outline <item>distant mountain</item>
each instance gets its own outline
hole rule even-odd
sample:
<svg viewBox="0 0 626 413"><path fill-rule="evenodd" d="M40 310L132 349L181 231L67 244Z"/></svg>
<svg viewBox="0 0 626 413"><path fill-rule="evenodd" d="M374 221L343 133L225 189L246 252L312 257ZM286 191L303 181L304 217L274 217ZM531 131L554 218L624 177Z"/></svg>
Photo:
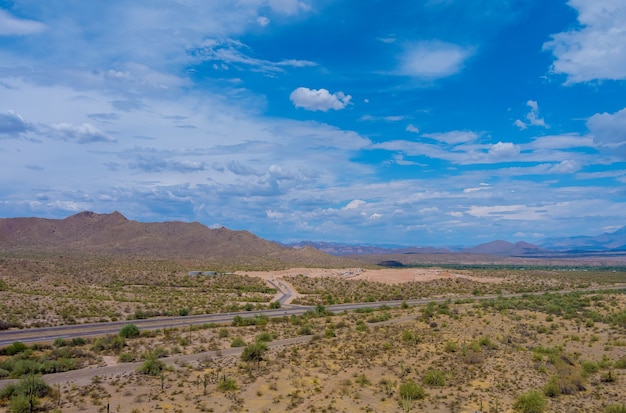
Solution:
<svg viewBox="0 0 626 413"><path fill-rule="evenodd" d="M543 240L538 243L541 247L552 250L567 251L626 251L626 226L614 232L605 233L595 236L579 236L555 238L548 238Z"/></svg>
<svg viewBox="0 0 626 413"><path fill-rule="evenodd" d="M478 245L474 247L468 248L462 250L463 253L478 254L500 255L503 256L529 256L546 253L547 250L532 244L522 241L515 243L499 240L494 241Z"/></svg>
<svg viewBox="0 0 626 413"><path fill-rule="evenodd" d="M260 238L247 231L233 231L225 228L211 229L198 222L189 223L179 222L145 223L129 220L120 213L100 214L86 211L61 219L25 218L8 218L0 219L0 252L35 252L69 254L73 253L99 255L145 256L164 258L191 258L212 261L221 261L251 263L269 262L290 265L342 265L340 259L310 248L292 249Z"/></svg>
<svg viewBox="0 0 626 413"><path fill-rule="evenodd" d="M445 248L425 247L386 246L354 245L326 242L301 241L303 242L285 245L296 248L300 248L306 246L312 247L323 252L337 256L352 256L395 253L396 254L427 254L448 253L451 251Z"/></svg>

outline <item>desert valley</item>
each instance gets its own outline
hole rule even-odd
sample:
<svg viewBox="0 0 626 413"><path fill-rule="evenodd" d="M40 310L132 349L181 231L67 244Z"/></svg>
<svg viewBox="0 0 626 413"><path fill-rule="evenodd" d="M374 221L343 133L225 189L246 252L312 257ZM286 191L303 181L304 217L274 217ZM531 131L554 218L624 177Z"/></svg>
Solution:
<svg viewBox="0 0 626 413"><path fill-rule="evenodd" d="M176 222L146 224L128 220L119 213L99 214L86 212L60 220L21 218L0 220L0 409L9 412L350 412L626 412L626 261L620 253L548 254L544 250L530 254L502 255L466 251L449 253L382 251L363 254L331 255L310 246L289 247L263 240L249 233Z"/></svg>

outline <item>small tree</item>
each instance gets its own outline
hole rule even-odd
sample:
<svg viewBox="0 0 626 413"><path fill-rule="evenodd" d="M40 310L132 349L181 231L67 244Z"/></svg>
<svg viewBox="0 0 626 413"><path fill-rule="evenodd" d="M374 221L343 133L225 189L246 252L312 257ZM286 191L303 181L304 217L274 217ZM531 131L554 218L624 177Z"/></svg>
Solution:
<svg viewBox="0 0 626 413"><path fill-rule="evenodd" d="M146 354L146 360L142 364L138 370L139 373L144 374L151 376L160 376L165 368L166 366L164 362L158 359L156 352L151 351Z"/></svg>
<svg viewBox="0 0 626 413"><path fill-rule="evenodd" d="M240 358L244 361L249 362L257 362L257 370L260 370L260 363L268 349L267 343L261 341L257 341L257 342L249 344L245 347Z"/></svg>

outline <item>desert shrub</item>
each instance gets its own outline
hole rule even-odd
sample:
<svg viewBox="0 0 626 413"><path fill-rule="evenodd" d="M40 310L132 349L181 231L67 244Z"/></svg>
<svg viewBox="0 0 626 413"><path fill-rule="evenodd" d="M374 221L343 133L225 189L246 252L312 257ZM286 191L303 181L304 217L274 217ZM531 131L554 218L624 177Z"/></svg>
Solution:
<svg viewBox="0 0 626 413"><path fill-rule="evenodd" d="M614 363L614 367L620 369L626 369L626 356L623 357L619 359Z"/></svg>
<svg viewBox="0 0 626 413"><path fill-rule="evenodd" d="M230 346L233 347L242 347L246 346L246 342L240 337L235 337L232 341Z"/></svg>
<svg viewBox="0 0 626 413"><path fill-rule="evenodd" d="M364 332L369 331L369 328L366 323L362 320L358 321L355 328L357 332Z"/></svg>
<svg viewBox="0 0 626 413"><path fill-rule="evenodd" d="M513 405L514 410L524 413L541 413L546 409L547 401L542 393L536 390L530 390L530 391L521 395L517 397Z"/></svg>
<svg viewBox="0 0 626 413"><path fill-rule="evenodd" d="M118 361L121 363L126 363L135 361L135 357L133 354L129 353L123 353L119 355Z"/></svg>
<svg viewBox="0 0 626 413"><path fill-rule="evenodd" d="M25 395L19 394L10 399L10 404L11 412L16 413L28 413L32 411L30 399ZM33 401L33 407L37 407L39 404L38 398Z"/></svg>
<svg viewBox="0 0 626 413"><path fill-rule="evenodd" d="M604 413L626 413L626 404L612 404L605 407Z"/></svg>
<svg viewBox="0 0 626 413"><path fill-rule="evenodd" d="M584 374L586 374L586 375L595 373L599 371L599 368L598 364L592 361L584 361L580 364Z"/></svg>
<svg viewBox="0 0 626 413"><path fill-rule="evenodd" d="M301 335L312 335L313 333L311 326L307 324L305 324L298 329L298 334Z"/></svg>
<svg viewBox="0 0 626 413"><path fill-rule="evenodd" d="M454 353L458 351L459 349L457 342L449 341L445 343L444 347L444 351L450 353Z"/></svg>
<svg viewBox="0 0 626 413"><path fill-rule="evenodd" d="M399 390L399 394L402 399L411 400L423 399L426 397L426 393L424 389L418 384L414 380L410 379L400 384Z"/></svg>
<svg viewBox="0 0 626 413"><path fill-rule="evenodd" d="M361 374L356 377L355 382L362 387L368 386L372 383L371 382L364 374Z"/></svg>
<svg viewBox="0 0 626 413"><path fill-rule="evenodd" d="M549 397L556 397L560 395L561 391L560 387L558 383L558 379L556 376L552 376L549 382L544 386L543 390L545 395Z"/></svg>
<svg viewBox="0 0 626 413"><path fill-rule="evenodd" d="M25 352L28 350L28 346L21 342L15 342L8 346L4 349L0 351L0 354L4 354L10 356L16 355L16 354Z"/></svg>
<svg viewBox="0 0 626 413"><path fill-rule="evenodd" d="M140 331L138 327L134 324L127 324L121 328L120 333L119 331L119 336L126 338L130 338L139 336L140 335Z"/></svg>
<svg viewBox="0 0 626 413"><path fill-rule="evenodd" d="M267 332L263 332L256 337L256 341L259 342L270 342L274 340L274 336L271 333Z"/></svg>
<svg viewBox="0 0 626 413"><path fill-rule="evenodd" d="M96 340L92 348L95 351L102 351L107 350L120 351L125 345L125 338L119 335L115 336L109 336Z"/></svg>
<svg viewBox="0 0 626 413"><path fill-rule="evenodd" d="M217 385L218 390L225 392L230 391L234 391L238 389L237 381L233 378L229 378L225 377L223 379L219 381L218 386Z"/></svg>
<svg viewBox="0 0 626 413"><path fill-rule="evenodd" d="M11 326L11 324L1 319L0 320L0 331L9 329Z"/></svg>
<svg viewBox="0 0 626 413"><path fill-rule="evenodd" d="M440 370L430 370L426 372L423 380L425 384L432 386L445 386L445 373Z"/></svg>
<svg viewBox="0 0 626 413"><path fill-rule="evenodd" d="M417 333L411 330L403 330L402 335L402 340L407 343L410 343L415 344L420 342L420 339Z"/></svg>
<svg viewBox="0 0 626 413"><path fill-rule="evenodd" d="M228 329L226 328L221 328L218 332L218 337L221 338L227 338L229 335L230 334Z"/></svg>
<svg viewBox="0 0 626 413"><path fill-rule="evenodd" d="M141 374L152 376L159 376L165 368L166 366L164 362L158 359L158 355L154 352L150 352L146 354L146 359L139 368L138 371Z"/></svg>

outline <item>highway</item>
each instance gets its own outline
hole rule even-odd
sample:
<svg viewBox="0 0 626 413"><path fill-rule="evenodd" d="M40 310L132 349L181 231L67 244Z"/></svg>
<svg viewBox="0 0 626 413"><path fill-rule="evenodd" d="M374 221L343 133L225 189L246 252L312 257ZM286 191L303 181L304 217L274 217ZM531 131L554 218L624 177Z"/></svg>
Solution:
<svg viewBox="0 0 626 413"><path fill-rule="evenodd" d="M52 342L59 338L63 339L100 337L112 334L117 334L122 327L130 323L135 324L141 330L152 330L168 328L186 328L210 323L223 324L231 323L236 315L245 318L253 318L262 315L273 318L296 315L301 315L307 311L314 310L315 306L306 306L286 305L279 309L246 311L200 315L166 317L98 323L90 323L48 327L0 331L0 347L7 346L17 341L25 343L39 343ZM451 300L471 299L476 300L488 300L500 297L509 298L527 295L541 295L547 292L540 292L497 295L475 296L470 295L454 297L434 298L425 298L406 300L338 304L324 307L329 311L336 313L366 308L377 308L383 306L398 307L405 303L412 306L424 305L433 302L439 303ZM594 291L626 289L625 283L619 285L575 290L573 291ZM292 293L286 285L279 283L281 287L275 286L283 295L279 300L284 302ZM559 290L561 291L549 291L549 293L568 293L574 290Z"/></svg>

